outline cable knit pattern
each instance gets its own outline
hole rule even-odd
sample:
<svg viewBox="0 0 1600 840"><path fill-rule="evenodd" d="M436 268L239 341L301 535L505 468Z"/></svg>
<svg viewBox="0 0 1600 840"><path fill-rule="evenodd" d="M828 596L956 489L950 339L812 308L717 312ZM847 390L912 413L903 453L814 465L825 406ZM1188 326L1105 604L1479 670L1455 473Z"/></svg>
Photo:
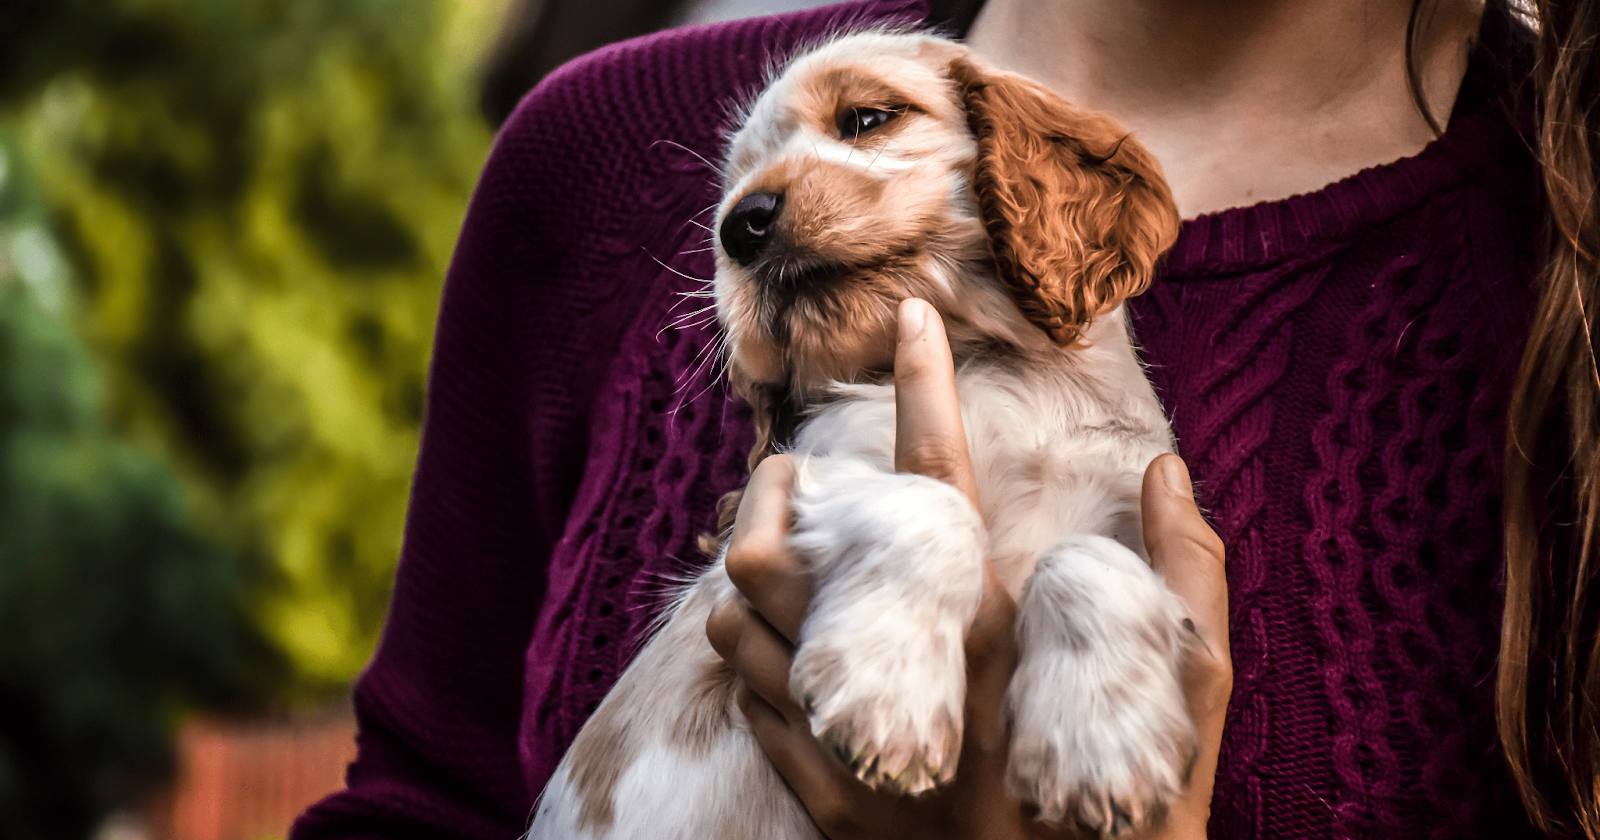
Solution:
<svg viewBox="0 0 1600 840"><path fill-rule="evenodd" d="M1190 220L1150 292L1130 305L1137 335L1211 518L1229 548L1230 626L1236 678L1218 774L1211 833L1216 838L1533 837L1501 767L1491 711L1499 610L1499 468L1509 388L1530 312L1529 278L1538 237L1534 170L1504 108L1474 75L1444 136L1417 156L1359 173L1319 192ZM572 736L621 671L673 584L703 565L694 538L712 527L716 498L743 483L751 420L720 380L714 327L696 312L712 260L705 250L723 133L734 110L793 46L852 24L925 17L921 0L866 0L802 14L664 33L608 48L561 69L529 95L502 133L474 198L446 286L405 547L381 647L354 692L362 732L348 787L301 817L294 838L419 836L514 838Z"/></svg>
<svg viewBox="0 0 1600 840"><path fill-rule="evenodd" d="M1496 106L1463 101L1469 111L1418 157L1366 171L1317 193L1188 222L1160 282L1132 307L1147 359L1230 558L1231 626L1236 682L1218 779L1212 834L1229 837L1520 836L1530 834L1505 783L1493 740L1492 681L1498 630L1498 474L1506 405L1529 305L1527 259L1536 235L1531 168L1518 156L1519 141Z"/></svg>

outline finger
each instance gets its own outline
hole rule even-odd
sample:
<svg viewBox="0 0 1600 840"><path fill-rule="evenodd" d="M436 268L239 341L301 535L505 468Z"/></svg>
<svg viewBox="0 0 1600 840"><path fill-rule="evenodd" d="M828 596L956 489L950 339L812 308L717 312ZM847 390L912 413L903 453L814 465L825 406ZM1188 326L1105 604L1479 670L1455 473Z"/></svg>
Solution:
<svg viewBox="0 0 1600 840"><path fill-rule="evenodd" d="M1188 607L1194 631L1204 645L1191 650L1184 667L1185 696L1201 735L1200 749L1190 770L1189 785L1170 810L1167 825L1171 836L1204 836L1226 714L1232 687L1232 670L1228 640L1228 597L1223 544L1196 507L1189 472L1180 458L1169 454L1155 459L1147 469L1142 492L1144 535L1154 568Z"/></svg>
<svg viewBox="0 0 1600 840"><path fill-rule="evenodd" d="M788 681L794 648L773 628L739 599L735 598L724 603L713 610L707 621L707 634L713 647L738 677L767 703L791 722L804 721L806 716L790 696Z"/></svg>
<svg viewBox="0 0 1600 840"><path fill-rule="evenodd" d="M968 741L981 750L1003 756L1005 751L1004 697L1018 658L1015 629L1017 605L990 566L985 564L984 590L979 607L965 639L968 681L965 712Z"/></svg>
<svg viewBox="0 0 1600 840"><path fill-rule="evenodd" d="M899 335L895 363L897 423L895 461L896 470L921 474L953 484L978 505L977 487L970 460L955 387L953 363L948 342L941 319L928 303L914 298L902 301L899 310Z"/></svg>
<svg viewBox="0 0 1600 840"><path fill-rule="evenodd" d="M1005 696L1018 656L1015 631L1017 605L991 568L985 563L984 593L965 642L968 684L963 711L964 733L956 782L950 793L954 807L950 814L958 836L1031 837L1026 820L1005 783L1009 739L1005 710Z"/></svg>
<svg viewBox="0 0 1600 840"><path fill-rule="evenodd" d="M766 458L756 467L746 488L737 513L725 558L726 572L752 609L792 642L797 639L812 592L812 580L788 548L787 538L790 518L789 497L795 474L793 461L787 455L774 455Z"/></svg>
<svg viewBox="0 0 1600 840"><path fill-rule="evenodd" d="M1142 502L1144 537L1153 567L1186 605L1196 633L1212 652L1225 656L1227 652L1227 608L1228 598L1223 544L1196 506L1188 471L1182 460L1175 455L1165 454L1154 460L1147 469L1142 488Z"/></svg>
<svg viewBox="0 0 1600 840"><path fill-rule="evenodd" d="M841 837L852 833L852 823L863 810L860 803L861 787L845 768L805 727L788 719L747 686L738 692L738 703L757 740L773 766L805 806L818 826L830 837Z"/></svg>

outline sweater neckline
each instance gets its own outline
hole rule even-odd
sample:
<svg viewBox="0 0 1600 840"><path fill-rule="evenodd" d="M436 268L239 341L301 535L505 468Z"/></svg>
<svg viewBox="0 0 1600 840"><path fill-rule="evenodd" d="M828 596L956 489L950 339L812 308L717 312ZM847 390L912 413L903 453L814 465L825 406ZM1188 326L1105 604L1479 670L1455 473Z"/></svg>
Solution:
<svg viewBox="0 0 1600 840"><path fill-rule="evenodd" d="M1404 213L1466 181L1494 161L1516 137L1502 100L1486 96L1467 114L1458 109L1444 133L1414 155L1358 171L1319 190L1207 214L1183 222L1177 242L1165 259L1164 279L1213 276L1259 270L1319 248L1320 244L1335 244Z"/></svg>

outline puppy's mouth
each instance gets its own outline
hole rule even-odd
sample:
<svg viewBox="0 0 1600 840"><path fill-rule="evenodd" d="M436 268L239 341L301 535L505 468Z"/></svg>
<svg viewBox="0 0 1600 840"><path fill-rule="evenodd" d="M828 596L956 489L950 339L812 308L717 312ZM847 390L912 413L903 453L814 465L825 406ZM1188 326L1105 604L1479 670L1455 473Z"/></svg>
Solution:
<svg viewBox="0 0 1600 840"><path fill-rule="evenodd" d="M796 257L791 254L787 258L775 256L747 267L749 280L761 303L758 312L764 330L781 345L788 345L797 326L795 318L808 322L818 320L822 313L833 313L851 294L852 290L862 285L873 268L825 260L812 256ZM843 329L843 322L835 325Z"/></svg>
<svg viewBox="0 0 1600 840"><path fill-rule="evenodd" d="M824 295L835 290L863 271L864 267L812 258L798 258L791 257L766 260L751 267L750 272L753 279L785 309L797 300L808 295Z"/></svg>

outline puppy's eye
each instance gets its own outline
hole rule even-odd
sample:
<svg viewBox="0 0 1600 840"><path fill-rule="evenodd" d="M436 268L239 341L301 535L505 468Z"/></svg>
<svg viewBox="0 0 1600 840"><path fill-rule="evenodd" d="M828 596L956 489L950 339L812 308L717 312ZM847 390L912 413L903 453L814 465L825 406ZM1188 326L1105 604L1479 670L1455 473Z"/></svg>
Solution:
<svg viewBox="0 0 1600 840"><path fill-rule="evenodd" d="M837 126L841 139L854 139L891 121L900 115L903 111L861 107L855 107L844 110L838 117Z"/></svg>

